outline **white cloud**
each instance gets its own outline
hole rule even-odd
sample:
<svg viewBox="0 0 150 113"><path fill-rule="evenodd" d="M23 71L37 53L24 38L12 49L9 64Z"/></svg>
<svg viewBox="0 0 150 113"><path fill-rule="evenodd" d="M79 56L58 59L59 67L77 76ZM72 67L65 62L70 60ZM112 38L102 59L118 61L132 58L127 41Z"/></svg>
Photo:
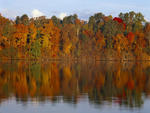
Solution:
<svg viewBox="0 0 150 113"><path fill-rule="evenodd" d="M59 16L60 19L63 20L63 18L67 16L67 13L60 13Z"/></svg>
<svg viewBox="0 0 150 113"><path fill-rule="evenodd" d="M32 16L32 17L36 17L43 16L45 14L41 12L37 9L35 9L31 12Z"/></svg>

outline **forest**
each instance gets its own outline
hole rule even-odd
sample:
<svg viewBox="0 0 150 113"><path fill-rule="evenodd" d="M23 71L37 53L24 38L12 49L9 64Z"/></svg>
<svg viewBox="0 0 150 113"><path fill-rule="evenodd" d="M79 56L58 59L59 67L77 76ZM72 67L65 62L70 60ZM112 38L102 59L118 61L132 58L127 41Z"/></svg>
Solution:
<svg viewBox="0 0 150 113"><path fill-rule="evenodd" d="M16 19L12 20L4 17L0 14L0 59L35 59L40 60L40 59L44 60L55 59L88 60L92 59L97 60L150 60L150 23L146 21L143 15L139 12L137 13L133 11L125 13L120 13L117 18L110 15L106 16L105 14L101 13L97 13L90 17L87 21L79 19L76 14L67 16L62 20L55 16L50 17L52 18L47 18L43 16L35 18L29 18L29 16L25 14L21 16L17 16Z"/></svg>

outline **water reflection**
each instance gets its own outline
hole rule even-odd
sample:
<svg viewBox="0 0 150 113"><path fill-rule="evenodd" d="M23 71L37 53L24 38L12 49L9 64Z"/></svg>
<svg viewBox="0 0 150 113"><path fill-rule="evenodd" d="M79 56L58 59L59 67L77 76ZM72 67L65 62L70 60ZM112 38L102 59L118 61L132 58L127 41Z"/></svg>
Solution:
<svg viewBox="0 0 150 113"><path fill-rule="evenodd" d="M126 62L122 63L118 62L105 62L83 63L75 63L53 62L32 62L15 61L11 62L1 62L0 67L0 103L11 98L15 98L17 102L27 103L28 101L43 103L49 101L53 103L58 103L62 101L68 103L77 104L80 100L84 100L84 98L88 98L90 104L92 104L100 106L107 103L112 104L117 104L129 108L140 108L144 104L144 100L147 99L150 93L150 63L142 62L135 63L131 62Z"/></svg>

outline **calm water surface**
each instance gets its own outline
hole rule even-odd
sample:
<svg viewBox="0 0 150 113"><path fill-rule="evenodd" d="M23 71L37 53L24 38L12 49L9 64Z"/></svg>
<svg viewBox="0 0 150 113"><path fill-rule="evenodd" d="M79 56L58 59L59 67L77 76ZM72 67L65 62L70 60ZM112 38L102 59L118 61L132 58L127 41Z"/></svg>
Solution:
<svg viewBox="0 0 150 113"><path fill-rule="evenodd" d="M1 62L0 65L0 113L58 113L121 113L150 113L150 62L135 62L137 63L129 62L101 62L83 63L49 62L45 62L41 63L37 62L28 62L15 61L11 62Z"/></svg>

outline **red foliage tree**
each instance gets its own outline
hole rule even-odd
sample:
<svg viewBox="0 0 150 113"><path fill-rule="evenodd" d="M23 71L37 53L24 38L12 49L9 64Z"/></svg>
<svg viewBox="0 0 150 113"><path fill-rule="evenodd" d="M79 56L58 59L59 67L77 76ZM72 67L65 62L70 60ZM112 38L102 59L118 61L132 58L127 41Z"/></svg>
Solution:
<svg viewBox="0 0 150 113"><path fill-rule="evenodd" d="M133 43L135 36L132 32L129 32L127 36L127 40L128 39L130 43Z"/></svg>
<svg viewBox="0 0 150 113"><path fill-rule="evenodd" d="M119 23L123 25L123 28L125 31L126 25L121 18L115 17L113 20L118 22Z"/></svg>
<svg viewBox="0 0 150 113"><path fill-rule="evenodd" d="M119 22L119 23L123 23L123 20L120 18L116 17L112 20Z"/></svg>

